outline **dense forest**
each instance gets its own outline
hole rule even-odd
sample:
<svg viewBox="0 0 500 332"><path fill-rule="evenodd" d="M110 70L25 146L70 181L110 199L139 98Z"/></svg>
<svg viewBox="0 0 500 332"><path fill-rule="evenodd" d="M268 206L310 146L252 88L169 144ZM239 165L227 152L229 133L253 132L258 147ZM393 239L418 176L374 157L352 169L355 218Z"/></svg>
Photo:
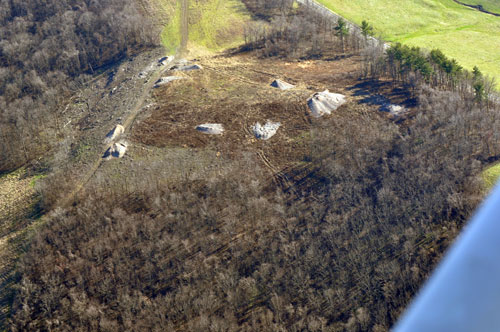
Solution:
<svg viewBox="0 0 500 332"><path fill-rule="evenodd" d="M125 0L83 1L72 0L44 1L31 0L23 1L1 0L0 6L0 172L9 170L36 159L51 148L51 144L58 140L58 110L69 94L78 87L79 82L86 79L81 74L93 74L101 68L155 43L154 29L139 13L133 1Z"/></svg>
<svg viewBox="0 0 500 332"><path fill-rule="evenodd" d="M468 72L436 50L428 51L396 45L384 52L383 47L370 45L367 35L355 34L319 19L310 20L317 14L294 10L289 1L248 1L247 7L271 24L264 29L259 25L247 27L247 43L242 49L261 57L284 57L311 58L334 54L340 57L362 54L358 75L365 81L388 80L406 89L416 100L415 116L399 122L376 116L357 118L345 117L327 125L317 122L311 133L311 147L304 159L309 166L300 172L306 173L291 191L276 185L251 157L242 152L216 176L193 180L188 169L182 178L171 179L164 164L154 164L113 180L113 187L103 179L90 185L72 205L53 209L48 223L34 238L20 265L21 280L13 307L10 329L16 331L387 331L397 319L485 194L478 176L485 163L499 155L500 107L490 101L491 83L480 71ZM55 194L63 180L52 176L41 192L46 198ZM81 64L80 71L91 70L90 62Z"/></svg>
<svg viewBox="0 0 500 332"><path fill-rule="evenodd" d="M315 128L316 140L310 156L316 168L309 176L312 189L305 187L299 198L266 188L269 180L256 164L244 156L220 175L203 181L169 180L162 164L138 171L111 188L103 183L90 188L73 208L54 210L49 226L36 236L22 263L22 280L11 325L14 331L32 330L73 331L101 330L106 331L155 331L176 330L199 331L386 331L396 319L470 215L482 196L481 185L477 178L481 165L477 158L486 153L491 142L483 132L499 125L498 111L481 111L477 106L467 109L457 93L439 91L422 88L418 118L406 129L385 121L341 121L332 128Z"/></svg>

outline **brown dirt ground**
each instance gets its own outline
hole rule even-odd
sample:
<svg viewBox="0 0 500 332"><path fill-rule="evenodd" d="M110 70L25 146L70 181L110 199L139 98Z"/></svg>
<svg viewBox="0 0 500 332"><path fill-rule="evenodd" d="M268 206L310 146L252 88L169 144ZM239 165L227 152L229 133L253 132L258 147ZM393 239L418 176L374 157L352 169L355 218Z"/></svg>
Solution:
<svg viewBox="0 0 500 332"><path fill-rule="evenodd" d="M175 72L168 75L181 75L187 78L156 89L154 93L155 107L141 114L132 130L131 137L135 144L158 147L178 147L213 150L230 159L244 151L255 153L270 170L275 173L304 161L309 149L311 129L317 124L327 125L339 117L369 117L375 119L388 118L387 113L378 111L380 106L369 102L369 96L381 94L393 103L415 106L406 91L386 81L371 82L359 80L361 59L356 55L329 61L319 60L295 62L272 59L257 59L251 53L238 55L209 57L197 60L204 70L182 73ZM330 116L315 120L309 114L306 101L313 93L325 89L348 96L348 102ZM282 125L275 136L267 141L255 140L250 127L257 121L262 123L267 120L279 121ZM211 122L224 124L225 132L222 136L205 135L194 130L197 125ZM269 85L277 77L297 86L294 90L281 91Z"/></svg>

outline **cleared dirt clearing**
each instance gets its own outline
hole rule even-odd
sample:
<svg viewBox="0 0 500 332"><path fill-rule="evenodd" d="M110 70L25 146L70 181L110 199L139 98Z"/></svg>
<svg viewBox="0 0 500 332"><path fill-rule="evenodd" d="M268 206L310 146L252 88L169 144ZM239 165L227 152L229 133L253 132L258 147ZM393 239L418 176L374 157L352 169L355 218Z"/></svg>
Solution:
<svg viewBox="0 0 500 332"><path fill-rule="evenodd" d="M186 73L192 79L173 82L154 91L156 107L140 114L131 132L133 144L163 148L184 148L207 149L220 153L221 157L230 158L244 152L250 152L266 166L271 165L275 173L303 161L308 154L311 140L311 129L319 122L323 125L333 124L338 117L372 117L377 120L383 118L387 115L379 110L380 106L366 102L368 96L375 94L383 94L394 103L404 103L408 95L386 82L371 83L359 81L359 58L354 56L328 61L321 60L315 61L290 62L262 59L257 59L249 55L243 54L234 56L209 57L199 61L205 70ZM311 117L307 105L307 99L315 92L326 89L346 95L348 102L340 107L330 115L318 120ZM257 140L252 130L253 124L268 121L281 122L281 127L273 138L267 141ZM207 136L192 129L201 123L221 123L224 127L225 131L223 136ZM292 90L282 91L269 85L277 76L297 86ZM264 158L259 157L263 153Z"/></svg>

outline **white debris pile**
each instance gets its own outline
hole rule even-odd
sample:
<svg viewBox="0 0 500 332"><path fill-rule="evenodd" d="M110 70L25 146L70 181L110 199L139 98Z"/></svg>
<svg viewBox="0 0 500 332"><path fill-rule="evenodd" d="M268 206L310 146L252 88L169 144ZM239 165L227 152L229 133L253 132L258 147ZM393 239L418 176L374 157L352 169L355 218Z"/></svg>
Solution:
<svg viewBox="0 0 500 332"><path fill-rule="evenodd" d="M403 114L407 111L406 108L400 105L396 105L392 104L388 106L389 113L393 114L398 116Z"/></svg>
<svg viewBox="0 0 500 332"><path fill-rule="evenodd" d="M393 104L386 104L381 107L381 110L389 113L393 116L398 117L403 115L408 111L404 106Z"/></svg>
<svg viewBox="0 0 500 332"><path fill-rule="evenodd" d="M346 102L345 96L341 94L332 93L327 90L316 93L307 101L309 109L314 117L320 117L326 114L328 115Z"/></svg>
<svg viewBox="0 0 500 332"><path fill-rule="evenodd" d="M223 133L224 131L223 125L221 124L205 123L207 124L202 124L197 126L196 129L197 130L201 132L206 134L219 135Z"/></svg>
<svg viewBox="0 0 500 332"><path fill-rule="evenodd" d="M184 77L176 76L166 76L168 77L163 77L158 80L155 84L155 88L157 88L161 86L169 83L173 81L178 80L184 79Z"/></svg>
<svg viewBox="0 0 500 332"><path fill-rule="evenodd" d="M105 139L103 143L108 144L115 140L118 137L124 132L124 128L122 125L118 124L107 134Z"/></svg>
<svg viewBox="0 0 500 332"><path fill-rule="evenodd" d="M110 147L107 149L103 156L104 160L109 160L115 158L122 158L125 154L127 150L128 146L128 143L124 141L120 141L120 142L115 143Z"/></svg>
<svg viewBox="0 0 500 332"><path fill-rule="evenodd" d="M169 64L174 60L174 56L166 56L161 58L160 58L152 63L146 68L138 74L139 79L140 78L144 78L148 76L148 74L155 70L157 66L158 67L165 66Z"/></svg>
<svg viewBox="0 0 500 332"><path fill-rule="evenodd" d="M282 90L286 90L295 88L295 86L293 85L278 79L271 83L271 86Z"/></svg>
<svg viewBox="0 0 500 332"><path fill-rule="evenodd" d="M158 66L165 66L172 62L174 60L174 56L167 56L160 58L158 61Z"/></svg>
<svg viewBox="0 0 500 332"><path fill-rule="evenodd" d="M266 121L268 122L262 126L258 121L253 127L252 125L252 130L254 134L257 139L267 140L274 136L281 125L279 122Z"/></svg>

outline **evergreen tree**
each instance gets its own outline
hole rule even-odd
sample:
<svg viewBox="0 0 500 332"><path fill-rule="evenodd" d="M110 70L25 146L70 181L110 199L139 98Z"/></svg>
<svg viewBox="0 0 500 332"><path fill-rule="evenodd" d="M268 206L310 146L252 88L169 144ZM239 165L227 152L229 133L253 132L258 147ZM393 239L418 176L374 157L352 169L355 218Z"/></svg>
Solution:
<svg viewBox="0 0 500 332"><path fill-rule="evenodd" d="M337 36L339 36L341 40L342 46L342 52L345 52L345 37L348 36L349 32L349 28L347 25L347 24L344 19L340 18L339 17L337 24L337 25L335 28Z"/></svg>
<svg viewBox="0 0 500 332"><path fill-rule="evenodd" d="M372 36L374 31L373 26L369 24L366 20L363 20L362 23L361 27L362 33L365 38L366 41L368 37L368 36Z"/></svg>

